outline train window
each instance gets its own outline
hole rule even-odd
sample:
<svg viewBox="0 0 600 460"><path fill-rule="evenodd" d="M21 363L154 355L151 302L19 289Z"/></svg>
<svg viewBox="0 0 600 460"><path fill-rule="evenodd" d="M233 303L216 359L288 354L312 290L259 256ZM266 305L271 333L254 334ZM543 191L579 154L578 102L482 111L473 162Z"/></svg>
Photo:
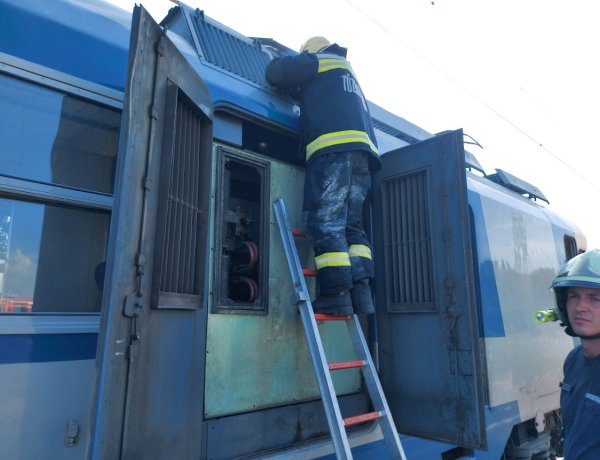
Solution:
<svg viewBox="0 0 600 460"><path fill-rule="evenodd" d="M565 235L564 238L564 243L566 260L564 261L567 261L571 259L577 255L578 253L577 243L575 238L571 236Z"/></svg>
<svg viewBox="0 0 600 460"><path fill-rule="evenodd" d="M305 165L305 151L300 145L300 141L298 137L287 133L285 134L247 120L242 120L242 145L244 150L248 150L283 161L301 166Z"/></svg>
<svg viewBox="0 0 600 460"><path fill-rule="evenodd" d="M215 292L217 296L214 311L224 313L253 313L266 314L267 290L268 207L269 199L267 195L268 171L268 163L257 157L246 155L240 155L221 149L220 154L220 172L217 185L217 237L216 246L220 250L216 261Z"/></svg>
<svg viewBox="0 0 600 460"><path fill-rule="evenodd" d="M114 172L121 113L62 93L0 74L0 136L2 140L0 174L41 182L112 194L114 182Z"/></svg>
<svg viewBox="0 0 600 460"><path fill-rule="evenodd" d="M75 313L99 311L101 286L103 282L103 266L109 227L109 212L95 211L0 198L0 313Z"/></svg>

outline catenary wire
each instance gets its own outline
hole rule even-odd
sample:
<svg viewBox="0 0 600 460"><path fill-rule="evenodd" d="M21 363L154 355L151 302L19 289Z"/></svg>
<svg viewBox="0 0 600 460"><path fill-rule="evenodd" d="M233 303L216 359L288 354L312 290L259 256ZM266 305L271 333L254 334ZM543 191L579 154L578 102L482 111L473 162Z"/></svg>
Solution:
<svg viewBox="0 0 600 460"><path fill-rule="evenodd" d="M552 151L524 130L501 113L480 97L471 91L434 63L396 35L367 12L358 6L351 0L346 0L346 2L383 31L392 37L420 59L451 82L462 91L474 99L498 117L523 136L536 145L549 155L569 169L569 170L591 186L600 191L600 187L594 183Z"/></svg>

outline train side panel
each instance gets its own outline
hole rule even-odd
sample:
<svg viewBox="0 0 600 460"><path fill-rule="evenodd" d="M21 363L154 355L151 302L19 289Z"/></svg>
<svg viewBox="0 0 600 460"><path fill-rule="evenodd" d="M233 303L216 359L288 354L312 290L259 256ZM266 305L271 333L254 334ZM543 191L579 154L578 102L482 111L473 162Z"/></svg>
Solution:
<svg viewBox="0 0 600 460"><path fill-rule="evenodd" d="M0 182L0 379L5 416L0 421L0 455L9 458L51 456L63 458L138 456L157 459L168 452L182 456L222 459L249 456L260 458L333 458L333 452L300 321L289 297L293 292L272 209L272 200L283 197L294 226L302 227L303 161L299 152L298 109L287 95L272 91L264 80L264 67L272 55L294 52L271 40L247 38L181 3L165 17L166 34L154 23L149 41L138 44L160 61L165 50L184 57L153 83L149 72L143 81L155 94L155 104L129 102L142 121L122 120L131 16L100 1L14 2L0 0L0 13L21 27L3 30L0 45L0 132L2 136ZM478 394L471 411L479 415L481 438L459 441L437 432L437 441L402 435L408 459L510 458L549 450L563 357L574 344L555 324L535 324L532 313L552 303L548 285L557 267L586 244L577 228L526 197L490 180L481 170L447 183L468 197L462 220L470 237L459 260L471 265L452 275L458 289L467 293L469 307L471 344L453 336L451 310L433 308L442 318L436 341L427 344L427 358L442 352L452 380L478 380L475 389L451 386L461 396ZM171 230L191 227L176 215L163 219L169 206L194 209L174 188L165 193L164 181L188 181L190 164L169 176L173 164L160 159L172 139L186 139L165 127L179 118L163 114L168 105L188 107L189 100L200 101L190 112L200 115L203 132L201 154L204 164L196 188L206 190L206 202L200 207L203 251L182 249L180 259L155 242L162 237L170 249L191 240L172 236ZM407 372L394 364L404 352L416 363L423 360L423 347L395 351L389 345L397 340L389 326L411 316L409 304L404 312L387 310L387 300L376 286L379 325L364 323L373 351L388 376ZM370 103L381 152L390 152L435 137L404 120ZM344 414L351 415L369 409L357 371L344 371L333 376ZM385 452L377 424L365 424L349 434L355 458L382 458ZM339 324L321 326L327 352L332 360L351 359L349 342ZM192 269L200 281L189 292L161 282L165 274L180 279L172 267L190 260L189 251L203 260ZM467 422L455 400L447 402L456 412L437 417L430 427L460 431ZM298 241L305 266L312 268L312 252L306 241ZM401 379L387 391L391 402L402 389ZM479 170L473 156L464 151L466 168ZM378 231L382 217L368 212L372 228ZM448 291L448 278L439 277L441 300ZM186 71L194 89L177 81ZM433 226L432 231L445 240L443 224ZM131 148L117 150L118 137ZM393 275L384 270L378 284ZM428 340L415 332L416 342ZM428 414L417 414L426 425ZM386 258L386 248L374 255Z"/></svg>

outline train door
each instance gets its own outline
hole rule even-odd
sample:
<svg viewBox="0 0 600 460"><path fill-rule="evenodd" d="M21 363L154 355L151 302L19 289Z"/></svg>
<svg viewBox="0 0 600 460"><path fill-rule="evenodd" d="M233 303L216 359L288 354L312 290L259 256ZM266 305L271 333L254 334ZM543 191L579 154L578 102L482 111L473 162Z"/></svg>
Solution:
<svg viewBox="0 0 600 460"><path fill-rule="evenodd" d="M485 422L483 412L483 388L475 298L462 131L446 133L383 155L383 168L375 175L373 184L374 248L378 258L376 262L376 295L382 384L388 398L399 433L435 439L462 446L485 448Z"/></svg>
<svg viewBox="0 0 600 460"><path fill-rule="evenodd" d="M200 458L202 440L198 432L202 417L206 316L204 279L208 228L209 186L212 163L212 106L206 86L161 29L141 6L134 9L130 48L129 67L118 159L114 204L110 232L99 342L90 454L90 458Z"/></svg>

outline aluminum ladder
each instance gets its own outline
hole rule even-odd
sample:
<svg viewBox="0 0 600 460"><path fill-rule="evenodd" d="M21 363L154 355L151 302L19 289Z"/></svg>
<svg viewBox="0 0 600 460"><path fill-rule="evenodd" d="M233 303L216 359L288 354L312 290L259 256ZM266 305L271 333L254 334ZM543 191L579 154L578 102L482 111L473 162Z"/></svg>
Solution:
<svg viewBox="0 0 600 460"><path fill-rule="evenodd" d="M358 318L356 314L340 316L314 313L306 283L305 276L314 276L316 271L302 268L294 238L296 236L304 236L304 232L291 228L282 197L274 201L274 209L294 288L293 304L298 306L301 318L306 335L309 349L328 423L337 459L353 459L347 434L346 428L361 423L377 419L391 459L407 460L397 432ZM361 368L363 377L374 410L368 413L342 418L330 371L352 368ZM318 327L316 321L345 321L356 355L356 360L328 363L324 351Z"/></svg>

